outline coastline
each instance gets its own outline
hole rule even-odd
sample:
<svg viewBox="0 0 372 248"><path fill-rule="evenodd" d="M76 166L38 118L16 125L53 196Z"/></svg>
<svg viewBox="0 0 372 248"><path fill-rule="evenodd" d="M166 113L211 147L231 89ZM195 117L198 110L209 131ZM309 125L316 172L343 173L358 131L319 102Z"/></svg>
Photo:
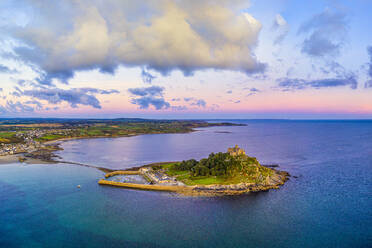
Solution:
<svg viewBox="0 0 372 248"><path fill-rule="evenodd" d="M203 131L196 128L202 128L200 129L212 127L229 126L245 126L245 124L229 123L219 123L222 124L224 125L201 126L199 127L194 127L191 129L187 131L177 132L163 132L143 133L137 133L121 135L111 136L107 135L95 136L84 137L86 136L73 137L61 138L54 140L42 142L44 143L42 144L51 145L61 141L77 140L84 139L106 138L115 138L132 137L142 135L163 134L175 134L190 133L199 131ZM219 124L218 122L215 124Z"/></svg>
<svg viewBox="0 0 372 248"><path fill-rule="evenodd" d="M76 137L62 138L50 141L42 142L48 149L43 148L30 152L18 153L10 155L0 155L0 164L20 163L35 164L63 163L68 163L95 168L106 172L114 170L108 168L100 167L73 162L54 160L54 152L58 150L64 150L59 146L63 142L74 140L92 139L107 138L117 138L132 137L140 135L147 135L145 134L129 134L131 135L115 136L105 136L83 137ZM47 158L42 158L33 154L40 153L47 156ZM194 130L190 132L197 131L198 130ZM132 170L137 168L135 166ZM151 166L151 164L146 166Z"/></svg>
<svg viewBox="0 0 372 248"><path fill-rule="evenodd" d="M47 145L51 145L55 144L59 142L63 142L73 140L93 139L106 138L118 138L131 137L141 135L146 135L144 134L135 134L131 135L115 136L94 136L86 137L80 136L82 137L76 137L62 138L54 140L43 142L43 144Z"/></svg>
<svg viewBox="0 0 372 248"><path fill-rule="evenodd" d="M267 177L265 181L258 184L256 183L246 183L242 182L235 184L184 185L183 183L176 183L176 185L158 184L152 181L150 185L110 181L105 179L115 175L141 175L146 178L146 174L142 172L143 168L169 163L171 162L162 162L152 163L140 166L117 171L112 170L107 168L60 160L60 161L53 159L59 156L53 153L58 150L64 150L60 146L62 142L74 140L109 138L121 138L149 134L166 134L164 133L139 133L135 134L129 134L117 136L111 136L107 135L103 136L75 137L59 138L59 139L43 142L44 146L37 150L31 152L21 153L10 155L0 156L0 164L22 163L33 164L67 163L94 168L102 171L106 173L105 178L98 181L98 184L142 190L149 190L175 192L183 195L192 196L212 196L235 195L239 195L251 192L266 191L270 189L277 189L287 181L290 176L287 172L273 169L276 165L266 166L271 167L275 174ZM199 131L199 130L192 129L192 130L183 133L189 133Z"/></svg>
<svg viewBox="0 0 372 248"><path fill-rule="evenodd" d="M140 168L144 168L155 165L154 164L150 164L139 167L135 170L131 169L119 171L114 171L106 174L104 179L100 179L98 182L99 185L111 186L137 190L159 191L172 192L186 196L203 196L210 197L217 196L240 195L255 192L267 191L271 189L279 189L285 182L289 180L290 174L284 171L274 170L274 174L266 178L265 182L260 184L250 183L243 183L223 185L224 184L198 185L189 186L187 185L171 185L149 184L126 183L107 180L107 178L117 175L141 175L146 178L146 176L142 173Z"/></svg>
<svg viewBox="0 0 372 248"><path fill-rule="evenodd" d="M162 131L138 133L130 133L121 135L116 134L114 135L110 134L93 136L86 136L64 137L58 138L53 140L45 141L40 141L40 146L35 149L28 149L24 148L20 151L16 151L18 150L13 148L13 153L9 153L0 155L0 163L16 163L17 161L21 162L32 163L59 163L64 161L60 161L53 159L58 156L54 154L54 151L63 150L60 146L62 142L73 140L93 139L106 138L117 138L132 137L141 135L152 134L162 134L185 133L189 133L198 131L202 131L196 128L203 128L217 126L242 126L246 124L226 123L216 123L215 125L205 126L187 127L187 130L177 131ZM102 169L107 169L105 168L99 168Z"/></svg>
<svg viewBox="0 0 372 248"><path fill-rule="evenodd" d="M0 156L0 165L5 164L23 163L30 164L48 164L57 162L55 161L46 161L42 159L32 158L27 158L27 159L23 161L19 161L25 158L23 155L24 154L15 154L13 155L6 155Z"/></svg>
<svg viewBox="0 0 372 248"><path fill-rule="evenodd" d="M0 164L4 164L17 163L19 162L19 156L15 155L2 155L4 156L0 156Z"/></svg>

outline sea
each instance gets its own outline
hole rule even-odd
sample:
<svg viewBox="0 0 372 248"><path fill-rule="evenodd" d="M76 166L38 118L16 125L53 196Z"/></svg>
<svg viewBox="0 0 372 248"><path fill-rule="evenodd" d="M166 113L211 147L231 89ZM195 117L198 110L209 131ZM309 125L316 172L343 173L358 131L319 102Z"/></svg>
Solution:
<svg viewBox="0 0 372 248"><path fill-rule="evenodd" d="M223 120L247 125L200 128L191 133L142 135L131 137L72 140L61 143L64 150L58 152L60 160L113 169L123 169L150 163L202 158L213 152L223 152L236 144L245 150L248 155L256 157L263 164L279 164L278 169L288 171L292 177L280 189L237 196L215 197L185 197L173 193L132 190L98 185L98 180L104 177L104 172L95 168L66 163L48 164L33 164L17 163L0 165L0 247L64 247L175 247L372 247L372 121L342 120Z"/></svg>

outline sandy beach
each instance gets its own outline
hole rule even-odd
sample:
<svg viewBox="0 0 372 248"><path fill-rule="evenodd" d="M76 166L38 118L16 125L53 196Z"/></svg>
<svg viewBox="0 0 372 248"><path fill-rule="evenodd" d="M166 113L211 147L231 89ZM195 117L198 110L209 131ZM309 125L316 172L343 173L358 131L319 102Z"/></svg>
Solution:
<svg viewBox="0 0 372 248"><path fill-rule="evenodd" d="M6 155L4 156L0 156L0 164L4 164L17 163L19 162L19 155Z"/></svg>
<svg viewBox="0 0 372 248"><path fill-rule="evenodd" d="M16 163L20 163L19 158L23 158L25 157L21 154L18 154L14 155L10 155L0 156L0 165L3 164L9 164ZM39 159L30 158L26 158L26 160L22 163L31 164L48 164L51 162L47 162Z"/></svg>

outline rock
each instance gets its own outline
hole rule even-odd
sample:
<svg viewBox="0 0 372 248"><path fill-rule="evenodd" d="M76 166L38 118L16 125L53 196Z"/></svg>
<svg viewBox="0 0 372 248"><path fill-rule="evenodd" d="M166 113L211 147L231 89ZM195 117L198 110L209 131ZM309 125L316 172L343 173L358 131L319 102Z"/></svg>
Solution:
<svg viewBox="0 0 372 248"><path fill-rule="evenodd" d="M18 158L19 162L25 162L27 159L24 157L20 157Z"/></svg>

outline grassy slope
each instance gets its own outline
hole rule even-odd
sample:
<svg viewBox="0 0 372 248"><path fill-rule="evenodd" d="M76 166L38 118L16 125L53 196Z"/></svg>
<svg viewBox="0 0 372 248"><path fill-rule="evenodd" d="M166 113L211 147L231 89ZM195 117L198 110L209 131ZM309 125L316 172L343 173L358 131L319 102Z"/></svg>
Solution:
<svg viewBox="0 0 372 248"><path fill-rule="evenodd" d="M201 176L195 177L191 176L190 171L182 171L174 169L174 163L170 163L168 164L161 165L161 168L165 169L167 174L170 176L176 177L178 180L183 182L187 185L199 185L222 184L226 185L229 184L236 184L244 182L247 183L259 183L263 181L268 175L272 175L273 171L272 169L260 165L256 166L244 166L245 170L235 172L233 177L209 176Z"/></svg>

